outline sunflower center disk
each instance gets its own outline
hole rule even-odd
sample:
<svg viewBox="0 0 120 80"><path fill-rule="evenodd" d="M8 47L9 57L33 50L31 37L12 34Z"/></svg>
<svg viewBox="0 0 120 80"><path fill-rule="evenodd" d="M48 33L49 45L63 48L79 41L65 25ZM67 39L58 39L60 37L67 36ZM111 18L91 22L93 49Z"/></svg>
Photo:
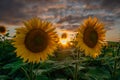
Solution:
<svg viewBox="0 0 120 80"><path fill-rule="evenodd" d="M88 47L93 48L96 46L98 39L98 34L96 30L91 27L89 27L85 29L83 36L84 36L83 39L84 42Z"/></svg>
<svg viewBox="0 0 120 80"><path fill-rule="evenodd" d="M6 28L2 26L3 27L0 26L0 32L3 33L7 30L4 29Z"/></svg>
<svg viewBox="0 0 120 80"><path fill-rule="evenodd" d="M26 36L25 39L24 43L25 43L26 48L32 52L36 53L41 52L46 49L46 48L48 44L48 36L46 32L40 29L36 29L29 31Z"/></svg>
<svg viewBox="0 0 120 80"><path fill-rule="evenodd" d="M65 33L63 33L61 37L61 38L65 38L63 39L67 38L67 34Z"/></svg>

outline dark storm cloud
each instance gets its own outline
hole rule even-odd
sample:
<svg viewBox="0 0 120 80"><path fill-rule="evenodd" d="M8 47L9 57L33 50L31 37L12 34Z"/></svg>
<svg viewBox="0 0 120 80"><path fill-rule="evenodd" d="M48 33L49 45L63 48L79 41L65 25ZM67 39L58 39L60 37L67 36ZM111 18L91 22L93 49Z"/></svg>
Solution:
<svg viewBox="0 0 120 80"><path fill-rule="evenodd" d="M65 13L67 13L71 8L71 12L74 12L75 10L75 13L72 13L61 17L57 23L61 24L65 22L67 22L72 25L72 24L77 23L81 24L82 20L87 18L88 16L97 17L103 22L105 23L105 26L107 30L111 30L115 28L113 28L114 26L114 24L117 19L119 19L120 9L119 10L120 4L120 0L69 0L67 5L67 9ZM63 26L60 28L64 29L62 28L69 29L66 27L70 27L68 28L72 29L75 27L64 26L64 23Z"/></svg>
<svg viewBox="0 0 120 80"><path fill-rule="evenodd" d="M32 17L36 17L36 16L42 19L47 20L54 23L58 24L60 26L56 26L61 29L65 29L73 31L78 28L81 23L82 25L83 20L89 17L90 16L94 17L94 16L100 19L100 21L104 22L105 24L105 28L110 31L115 31L113 32L115 35L116 31L115 30L119 28L120 29L119 25L120 17L120 0L0 0L0 24L6 24L6 26L10 24L13 26L18 26L22 24L20 23L24 20L30 19Z"/></svg>
<svg viewBox="0 0 120 80"><path fill-rule="evenodd" d="M102 5L104 8L111 9L120 8L120 0L103 0L102 3L101 7Z"/></svg>
<svg viewBox="0 0 120 80"><path fill-rule="evenodd" d="M56 12L51 8L51 6L54 6L55 9L55 6L54 5L59 2L55 1L57 0L0 0L0 22L2 22L8 24L17 24L22 21L26 19L28 19L32 17L39 16L41 18L46 16L50 16L47 14L55 15L52 13ZM53 10L48 11L49 8L50 8Z"/></svg>
<svg viewBox="0 0 120 80"><path fill-rule="evenodd" d="M120 12L118 8L118 10L115 9L119 7L120 0L1 0L0 3L0 22L2 22L2 21L6 23L16 24L22 21L22 20L30 18L34 16L37 16L44 19L51 20L52 20L60 24L65 23L63 22L68 22L69 24L80 23L81 23L81 21L89 16L95 16L99 18L110 25L114 24L115 19L120 17L119 16ZM114 7L112 11L111 8L113 7ZM114 13L113 11L114 9Z"/></svg>
<svg viewBox="0 0 120 80"><path fill-rule="evenodd" d="M15 11L20 9L20 7L24 7L24 6L23 2L16 0L0 0L0 8L1 12L10 12L8 11L17 12Z"/></svg>
<svg viewBox="0 0 120 80"><path fill-rule="evenodd" d="M67 22L69 23L74 22L72 23L79 22L81 19L81 17L77 16L69 15L67 16L59 18L61 19L56 23L60 23ZM76 22L76 20L77 20L77 21Z"/></svg>
<svg viewBox="0 0 120 80"><path fill-rule="evenodd" d="M22 11L22 10L25 6L24 2L23 2L20 0L0 0L0 22L13 23L18 23L19 19L23 18L21 17L26 17L26 16ZM16 19L16 20L15 21L15 19Z"/></svg>
<svg viewBox="0 0 120 80"><path fill-rule="evenodd" d="M88 15L84 16L74 15L67 15L69 16L61 17L60 20L56 23L60 23L67 22L71 24L72 23L81 23L81 21L82 21L90 16L93 17L95 16L93 15Z"/></svg>
<svg viewBox="0 0 120 80"><path fill-rule="evenodd" d="M56 27L59 27L59 29L67 30L72 31L76 31L77 29L80 25L81 24L69 24L65 25L60 25Z"/></svg>
<svg viewBox="0 0 120 80"><path fill-rule="evenodd" d="M64 29L70 30L74 30L79 27L79 25L83 23L83 20L88 18L89 16L94 17L96 16L94 15L89 15L83 16L73 15L70 15L60 18L60 20L56 23L61 24L63 25L59 26L59 28ZM113 27L115 26L113 26L116 18L112 16L102 16L100 17L99 15L95 15L98 16L100 22L104 23L105 25L106 30L110 30L115 29ZM65 24L64 26L64 22L69 23L67 25ZM79 23L76 25L74 24Z"/></svg>
<svg viewBox="0 0 120 80"><path fill-rule="evenodd" d="M104 8L110 9L119 8L120 6L120 0L75 0L74 1L78 2L82 3L81 2L84 4L85 4L90 8L94 8L94 9L98 8L102 8L106 9ZM73 1L73 0L70 0L72 1Z"/></svg>

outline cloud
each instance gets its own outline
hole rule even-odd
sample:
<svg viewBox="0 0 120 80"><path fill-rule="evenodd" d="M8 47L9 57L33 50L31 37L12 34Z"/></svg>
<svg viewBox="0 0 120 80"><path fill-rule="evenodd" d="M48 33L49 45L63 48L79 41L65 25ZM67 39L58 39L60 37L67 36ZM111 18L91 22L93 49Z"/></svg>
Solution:
<svg viewBox="0 0 120 80"><path fill-rule="evenodd" d="M17 24L22 21L29 18L36 16L40 17L40 18L61 24L65 22L69 23L71 25L67 25L69 26L73 25L72 26L74 29L73 24L78 23L80 24L81 23L83 19L87 18L89 16L95 16L101 19L106 25L107 23L107 28L108 30L111 29L111 26L114 25L115 20L118 19L119 19L120 10L118 9L120 0L91 0L93 1L89 0L57 0L59 1L53 0L46 0L48 1L42 0L20 0L22 1L16 0L1 0L0 5L0 22L3 22L11 24ZM114 9L114 14L113 11L111 9L112 6ZM68 27L63 25L63 27Z"/></svg>
<svg viewBox="0 0 120 80"><path fill-rule="evenodd" d="M80 21L81 21L85 18L87 17L85 16L73 15L67 15L69 16L61 17L60 20L56 23L60 23L67 22L71 24L72 23L80 23Z"/></svg>
<svg viewBox="0 0 120 80"><path fill-rule="evenodd" d="M103 0L101 5L102 7L112 10L110 9L120 8L120 0Z"/></svg>
<svg viewBox="0 0 120 80"><path fill-rule="evenodd" d="M22 21L30 18L33 17L37 16L44 19L53 18L54 18L55 14L59 7L60 8L64 8L64 4L60 4L59 1L53 0L46 0L48 1L42 0L1 0L0 3L0 22L8 24L15 24L15 25L20 23ZM52 17L50 16L54 16ZM45 17L46 16L48 17Z"/></svg>
<svg viewBox="0 0 120 80"><path fill-rule="evenodd" d="M17 0L1 0L0 3L0 20L5 22L8 23L16 23L21 19L19 18L26 17L26 16L22 11L22 10L25 6L24 2ZM12 20L17 19L14 21Z"/></svg>
<svg viewBox="0 0 120 80"><path fill-rule="evenodd" d="M89 15L83 16L73 15L75 16L71 15L66 16L61 18L60 19L57 23L60 24L62 24L58 26L62 29L74 30L73 31L77 29L75 28L78 28L81 23L82 25L83 20L89 17L90 16L94 17L94 15ZM116 18L112 16L105 16L97 15L99 19L99 21L105 24L106 31L107 30L113 30L114 28L114 23L116 20Z"/></svg>
<svg viewBox="0 0 120 80"><path fill-rule="evenodd" d="M118 30L118 27L114 27L115 25L119 25L119 22L116 23L116 21L120 19L120 8L119 10L120 4L120 0L1 0L0 3L0 24L13 25L21 25L21 22L24 20L26 20L32 17L34 17L36 16L45 20L47 20L54 23L59 24L58 28L63 29L69 30L71 31L75 31L82 22L84 18L85 19L89 17L87 16L98 17L103 23L104 21L105 25L106 30L110 31L115 29L117 28Z"/></svg>

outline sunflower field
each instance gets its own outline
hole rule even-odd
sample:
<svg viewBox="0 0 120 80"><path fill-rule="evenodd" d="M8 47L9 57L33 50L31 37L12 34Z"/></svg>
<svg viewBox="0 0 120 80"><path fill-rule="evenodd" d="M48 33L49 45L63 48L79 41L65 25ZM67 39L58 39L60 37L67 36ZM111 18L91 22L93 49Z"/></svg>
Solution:
<svg viewBox="0 0 120 80"><path fill-rule="evenodd" d="M106 31L104 28L104 23L100 22L97 17L91 18L93 17L87 17L89 18L85 19L78 29L75 38L68 42L67 39L68 36L67 33L64 33L60 36L58 35L56 30L52 23L50 22L44 21L38 18L33 18L27 21L23 22L24 26L16 29L16 34L12 37L10 36L9 31L6 31L4 27L0 25L0 80L120 80L120 42L114 42L106 41L105 39L105 35Z"/></svg>

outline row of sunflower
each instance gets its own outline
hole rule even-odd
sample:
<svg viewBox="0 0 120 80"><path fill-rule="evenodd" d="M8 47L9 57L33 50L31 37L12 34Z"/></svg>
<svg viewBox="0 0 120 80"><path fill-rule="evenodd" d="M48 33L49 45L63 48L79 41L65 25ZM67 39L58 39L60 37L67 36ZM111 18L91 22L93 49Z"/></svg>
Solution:
<svg viewBox="0 0 120 80"><path fill-rule="evenodd" d="M37 18L34 18L28 21L24 22L25 27L18 28L16 34L14 39L13 37L13 44L16 48L16 52L17 56L23 58L24 62L28 62L39 63L41 61L45 61L47 59L48 55L53 55L53 51L57 48L57 44L59 40L57 33L56 34L55 29L52 24L52 23L44 21L41 20ZM100 49L101 51L102 46L104 46L106 42L105 41L105 32L106 32L104 28L104 24L99 22L97 18L93 18L93 20L90 16L89 18L85 20L83 24L82 24L78 30L78 33L76 37L77 44L78 42L77 46L81 51L85 51L84 52L87 57L89 55L94 58L100 54Z"/></svg>
<svg viewBox="0 0 120 80"><path fill-rule="evenodd" d="M50 22L44 21L38 18L33 18L29 20L24 22L24 26L16 29L16 33L11 42L15 49L13 49L16 54L18 60L20 61L14 62L15 65L20 63L19 67L23 70L28 80L37 80L41 79L42 80L46 80L41 78L37 79L35 74L39 72L39 66L43 65L41 62L45 63L44 62L48 61L48 57L53 56L57 49L59 41L60 40L58 35L56 31L55 32L55 27ZM67 65L72 64L69 66L67 66L67 70L71 69L72 70L73 68L75 69L73 73L74 74L70 73L74 76L70 76L69 75L70 79L78 80L83 79L80 77L79 79L79 67L81 67L80 65L82 64L80 58L85 58L79 55L91 56L90 57L94 58L92 59L87 58L87 60L83 60L88 63L93 61L90 60L98 59L95 57L98 57L101 53L102 47L107 45L107 43L105 39L105 35L106 31L104 27L104 24L97 19L98 18L93 18L89 17L88 19L85 19L78 29L77 32L76 36L73 42L75 50L75 55L78 57L73 57L77 59L68 61L69 64ZM2 35L0 36L5 35L5 33L6 29L2 26L0 26L0 31ZM114 77L116 75L114 70L112 73L112 77ZM64 33L62 37L64 38L68 37ZM58 64L57 62L57 66L61 69L61 64ZM66 66L62 68L63 69L59 71L60 74L61 73ZM26 64L28 64L27 65L26 69L22 66ZM75 65L76 66L71 68L71 65ZM52 69L56 69L56 67L52 67ZM46 79L49 80L54 80L53 78L51 79ZM114 66L116 67L116 63ZM37 68L36 70L33 68ZM83 65L86 66L87 64ZM86 80L88 79L83 78ZM3 67L6 68L6 67L7 66ZM85 70L82 68L81 68L81 69ZM82 74L81 72L80 76ZM85 54L80 54L83 53ZM99 57L98 60L99 62ZM93 63L89 64L90 65ZM6 65L9 66L11 65ZM53 72L52 74L54 75ZM20 60L19 58L20 56ZM118 57L117 59L119 59ZM23 63L22 61L23 59ZM45 65L44 67L46 67ZM49 73L51 73L50 71ZM116 62L116 59L115 60ZM14 65L13 66L14 68ZM91 68L90 69L91 71ZM48 73L47 74L48 76Z"/></svg>

